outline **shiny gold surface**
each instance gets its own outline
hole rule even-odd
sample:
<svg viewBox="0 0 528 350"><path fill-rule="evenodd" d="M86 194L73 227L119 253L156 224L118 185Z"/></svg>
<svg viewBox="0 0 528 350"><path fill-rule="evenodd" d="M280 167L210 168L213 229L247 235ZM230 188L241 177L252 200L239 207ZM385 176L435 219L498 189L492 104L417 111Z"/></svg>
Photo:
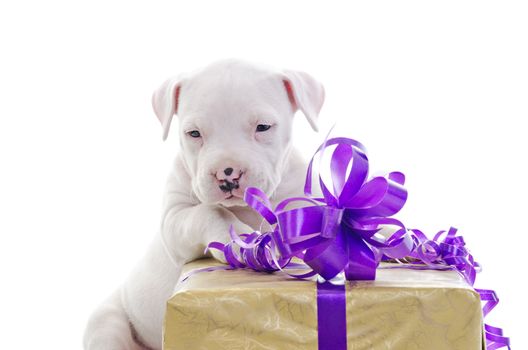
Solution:
<svg viewBox="0 0 528 350"><path fill-rule="evenodd" d="M295 280L280 274L267 274L244 270L220 271L197 273L178 285L172 298L168 301L164 334L164 350L186 349L317 349L317 332L316 287L314 282ZM451 271L438 271L383 268L394 264L383 264L378 268L376 281L347 283L347 327L348 349L459 349L463 350L482 349L482 323L479 295L469 287L458 273ZM183 275L192 270L219 264L211 259L203 259L186 265Z"/></svg>

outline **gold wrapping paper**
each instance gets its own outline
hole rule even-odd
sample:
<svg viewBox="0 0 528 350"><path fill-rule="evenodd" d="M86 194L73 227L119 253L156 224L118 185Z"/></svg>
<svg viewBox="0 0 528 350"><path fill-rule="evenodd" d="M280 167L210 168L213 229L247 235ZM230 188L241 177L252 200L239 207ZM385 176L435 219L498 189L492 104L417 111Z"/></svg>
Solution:
<svg viewBox="0 0 528 350"><path fill-rule="evenodd" d="M173 295L168 302L164 326L164 350L195 349L233 350L242 349L318 349L316 285L314 281L295 280L279 273L271 274L259 273L248 270L222 270L195 274L185 281L178 284ZM420 349L434 350L439 349L483 350L482 316L479 296L457 272L383 268L394 264L381 263L376 281L349 282L346 287L347 329L348 349L403 349L407 350ZM193 262L185 266L182 276L195 269L219 264L210 258Z"/></svg>

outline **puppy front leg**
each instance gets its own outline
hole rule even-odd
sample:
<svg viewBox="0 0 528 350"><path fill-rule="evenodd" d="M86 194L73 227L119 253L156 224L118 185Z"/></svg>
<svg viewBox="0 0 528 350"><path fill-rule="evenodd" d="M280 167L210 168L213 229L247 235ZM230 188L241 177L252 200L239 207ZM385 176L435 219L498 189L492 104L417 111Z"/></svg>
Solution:
<svg viewBox="0 0 528 350"><path fill-rule="evenodd" d="M200 204L184 208L172 208L167 213L163 222L162 233L167 244L168 250L178 264L183 264L204 256L204 251L209 242L215 241L226 243L230 240L229 235L229 228L232 224L237 233L248 233L253 231L253 229L239 220L232 212L225 208L218 205L204 204ZM212 250L211 254L218 260L225 262L221 253Z"/></svg>
<svg viewBox="0 0 528 350"><path fill-rule="evenodd" d="M204 250L209 241L216 241L227 242L229 238L228 229L232 223L238 232L250 232L250 228L239 221L234 214L224 208L212 205L181 203L181 198L175 198L167 203L162 220L161 229L144 259L135 269L125 284L124 291L124 306L138 336L143 343L154 349L162 349L161 338L166 301L171 296L179 278L184 264L204 256Z"/></svg>

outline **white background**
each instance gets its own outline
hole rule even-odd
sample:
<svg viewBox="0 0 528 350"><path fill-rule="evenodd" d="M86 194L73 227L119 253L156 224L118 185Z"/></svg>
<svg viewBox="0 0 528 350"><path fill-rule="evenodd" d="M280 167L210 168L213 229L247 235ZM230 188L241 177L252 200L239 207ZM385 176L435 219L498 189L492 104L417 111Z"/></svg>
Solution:
<svg viewBox="0 0 528 350"><path fill-rule="evenodd" d="M368 148L373 170L399 170L407 174L408 204L398 216L408 225L431 232L457 226L485 271L478 279L478 286L496 289L503 300L488 320L504 327L520 350L526 333L526 302L521 284L526 278L525 258L527 205L526 169L528 97L527 6L519 1L378 1L374 2L248 1L126 2L20 1L0 4L0 260L1 278L0 297L1 347L7 349L80 349L85 320L101 300L119 285L142 254L158 226L164 183L177 148L176 127L165 144L161 140L161 128L150 107L151 92L168 76L198 68L219 58L236 57L309 72L326 86L327 100L320 117L322 133L314 135L301 115L296 116L294 142L309 156L335 121L337 134L361 140Z"/></svg>

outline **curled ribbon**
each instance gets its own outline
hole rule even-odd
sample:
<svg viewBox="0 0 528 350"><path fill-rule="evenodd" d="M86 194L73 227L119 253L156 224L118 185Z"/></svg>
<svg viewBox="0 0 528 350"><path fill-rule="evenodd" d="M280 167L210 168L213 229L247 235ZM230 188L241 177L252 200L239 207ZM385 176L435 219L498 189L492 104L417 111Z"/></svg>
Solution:
<svg viewBox="0 0 528 350"><path fill-rule="evenodd" d="M465 242L463 236L457 236L457 229L452 227L447 231L439 231L431 240L421 231L417 229L411 229L410 231L414 242L414 246L410 255L404 260L408 263L425 265L429 269L456 269L472 287L475 281L476 275L481 269L480 264L475 261L473 257L465 246Z"/></svg>

